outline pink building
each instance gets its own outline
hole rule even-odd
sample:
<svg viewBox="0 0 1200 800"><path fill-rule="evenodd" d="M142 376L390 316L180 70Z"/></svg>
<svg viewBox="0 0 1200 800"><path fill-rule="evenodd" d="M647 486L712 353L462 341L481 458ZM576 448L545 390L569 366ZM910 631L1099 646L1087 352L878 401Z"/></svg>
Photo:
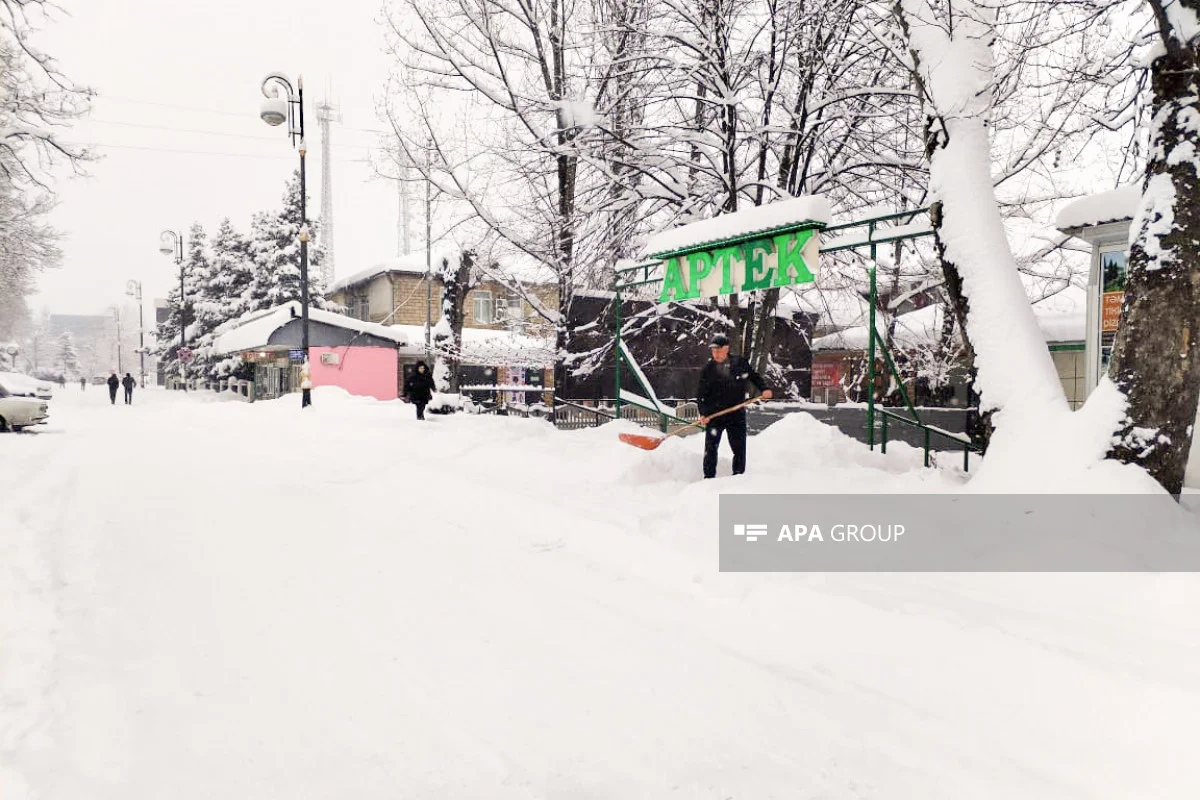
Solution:
<svg viewBox="0 0 1200 800"><path fill-rule="evenodd" d="M410 347L407 334L403 329L363 321L339 314L309 308L309 345L310 377L313 387L337 386L352 394L386 400L397 399L400 390L401 362L421 357L423 346ZM253 368L253 399L273 398L299 389L301 365L304 357L299 302L290 302L244 319L217 337L213 348L218 355L238 355L246 366Z"/></svg>

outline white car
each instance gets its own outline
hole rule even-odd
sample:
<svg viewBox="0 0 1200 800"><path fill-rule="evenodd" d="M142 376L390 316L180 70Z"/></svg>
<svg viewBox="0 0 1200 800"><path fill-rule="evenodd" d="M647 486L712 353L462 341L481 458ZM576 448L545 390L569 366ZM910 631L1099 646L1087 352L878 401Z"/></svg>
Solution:
<svg viewBox="0 0 1200 800"><path fill-rule="evenodd" d="M11 431L19 431L26 427L45 423L48 418L48 404L43 400L23 394L15 394L8 390L6 381L0 379L0 432Z"/></svg>
<svg viewBox="0 0 1200 800"><path fill-rule="evenodd" d="M10 372L0 372L0 381L11 394L33 396L45 400L50 400L53 396L53 386L46 381L34 378L25 374Z"/></svg>

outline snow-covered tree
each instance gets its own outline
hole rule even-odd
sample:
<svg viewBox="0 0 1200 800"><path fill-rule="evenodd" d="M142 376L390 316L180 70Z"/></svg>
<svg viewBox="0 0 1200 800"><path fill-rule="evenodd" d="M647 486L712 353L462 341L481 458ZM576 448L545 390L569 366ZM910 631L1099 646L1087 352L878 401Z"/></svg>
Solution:
<svg viewBox="0 0 1200 800"><path fill-rule="evenodd" d="M1156 44L1149 67L1150 115L1149 146L1140 209L1134 222L1121 320L1116 336L1110 374L1128 401L1128 412L1118 432L1119 441L1112 454L1118 459L1142 465L1171 493L1181 492L1200 398L1200 353L1195 346L1200 330L1200 215L1200 2L1196 0L1146 0L1153 16Z"/></svg>
<svg viewBox="0 0 1200 800"><path fill-rule="evenodd" d="M926 136L925 148L930 170L930 193L937 210L933 216L938 250L954 308L976 358L976 381L983 413L1003 409L1015 424L1031 417L1042 417L1067 408L1060 382L1032 310L1012 253L992 187L990 139L987 124L995 89L994 59L995 19L993 11L969 0L950 6L928 0L899 0L894 9L912 60L912 74L923 100Z"/></svg>
<svg viewBox="0 0 1200 800"><path fill-rule="evenodd" d="M576 266L589 260L580 252L582 223L577 206L582 141L607 110L595 107L587 85L595 42L588 33L594 18L584 0L519 0L514 5L496 0L394 0L387 15L406 84L400 97L414 105L408 120L398 99L388 109L405 161L445 195L459 199L483 234L540 265L557 284L558 308L547 308L514 274L490 275L531 305L534 312L556 328L557 350L565 354L568 342L566 321L576 283ZM470 125L464 125L439 110L444 92L471 95ZM496 188L503 185L504 203L496 203ZM559 361L555 380L564 378Z"/></svg>
<svg viewBox="0 0 1200 800"><path fill-rule="evenodd" d="M51 205L45 198L19 192L6 176L0 175L0 338L15 338L30 322L26 299L35 290L35 279L40 272L59 263L61 255L58 245L59 234L43 221Z"/></svg>
<svg viewBox="0 0 1200 800"><path fill-rule="evenodd" d="M304 226L301 213L299 174L297 170L288 182L280 212L259 212L252 218L249 249L254 265L253 279L248 295L248 311L276 306L289 301L301 299L301 232ZM326 308L319 268L324 261L324 252L311 244L318 230L318 223L310 218L307 224L307 234L310 238L308 250L308 271L310 306L317 308Z"/></svg>
<svg viewBox="0 0 1200 800"><path fill-rule="evenodd" d="M475 254L471 251L464 251L456 257L443 259L440 269L440 276L443 286L440 318L432 333L433 346L441 352L434 369L434 377L440 391L458 393L460 360L459 355L462 345L462 329L465 316L465 303L467 295L479 275L474 266Z"/></svg>
<svg viewBox="0 0 1200 800"><path fill-rule="evenodd" d="M90 157L85 148L65 141L62 135L67 125L87 111L90 92L73 85L51 56L41 51L35 43L37 31L58 7L50 0L0 0L0 338L14 335L29 322L25 300L34 290L34 280L41 270L56 265L60 257L57 245L58 234L43 222L54 200L51 187L55 174L65 167L77 171Z"/></svg>
<svg viewBox="0 0 1200 800"><path fill-rule="evenodd" d="M173 276L172 285L167 298L169 309L168 317L156 327L155 338L158 344L158 357L165 366L166 375L192 374L189 370L184 373L180 371L179 352L181 345L181 326L188 350L195 350L195 327L197 304L200 300L200 285L198 281L198 274L209 269L206 235L200 223L194 223L185 239L185 257L181 268L183 279L183 303L180 302L180 282Z"/></svg>
<svg viewBox="0 0 1200 800"><path fill-rule="evenodd" d="M58 338L55 360L55 370L64 378L70 380L80 375L80 360L70 331L64 331Z"/></svg>
<svg viewBox="0 0 1200 800"><path fill-rule="evenodd" d="M90 157L85 148L65 141L61 135L66 125L87 112L91 92L77 86L63 73L55 59L40 50L34 42L37 30L58 7L54 0L0 0L0 176L15 186L48 190L55 170L63 166L77 169Z"/></svg>

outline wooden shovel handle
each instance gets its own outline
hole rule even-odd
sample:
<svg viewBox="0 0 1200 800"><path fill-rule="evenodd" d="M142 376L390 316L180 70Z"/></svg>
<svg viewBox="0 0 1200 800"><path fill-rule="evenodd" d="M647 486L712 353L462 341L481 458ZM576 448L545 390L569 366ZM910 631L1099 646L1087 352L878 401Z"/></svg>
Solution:
<svg viewBox="0 0 1200 800"><path fill-rule="evenodd" d="M747 400L739 404L717 412L708 416L710 420L723 415L739 410L762 400L761 394L760 396ZM695 423L691 425L700 425L699 420Z"/></svg>

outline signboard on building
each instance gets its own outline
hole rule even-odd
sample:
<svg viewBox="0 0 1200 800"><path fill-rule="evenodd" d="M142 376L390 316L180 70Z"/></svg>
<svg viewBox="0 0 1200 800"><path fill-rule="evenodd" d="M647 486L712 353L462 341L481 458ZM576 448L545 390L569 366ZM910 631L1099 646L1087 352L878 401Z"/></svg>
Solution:
<svg viewBox="0 0 1200 800"><path fill-rule="evenodd" d="M819 252L819 235L815 226L804 229L777 233L767 236L750 235L745 240L728 240L700 250L672 255L664 259L664 276L659 302L670 302L813 283Z"/></svg>
<svg viewBox="0 0 1200 800"><path fill-rule="evenodd" d="M293 362L303 362L305 359L305 350L301 349L289 349L288 354L288 359Z"/></svg>
<svg viewBox="0 0 1200 800"><path fill-rule="evenodd" d="M814 362L812 366L812 389L824 389L835 388L839 386L840 376L840 363L836 361L829 362Z"/></svg>

